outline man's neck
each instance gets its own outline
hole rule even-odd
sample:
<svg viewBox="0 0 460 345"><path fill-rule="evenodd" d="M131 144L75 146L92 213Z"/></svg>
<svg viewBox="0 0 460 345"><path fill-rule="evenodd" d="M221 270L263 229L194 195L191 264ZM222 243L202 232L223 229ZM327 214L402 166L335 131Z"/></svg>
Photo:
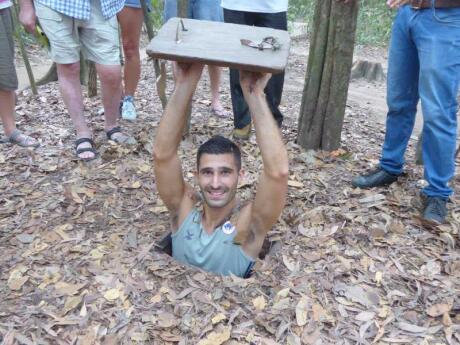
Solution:
<svg viewBox="0 0 460 345"><path fill-rule="evenodd" d="M203 208L202 225L208 234L212 234L215 229L222 224L223 221L230 216L236 204L236 197L230 203L223 207L219 208L211 208L205 203Z"/></svg>

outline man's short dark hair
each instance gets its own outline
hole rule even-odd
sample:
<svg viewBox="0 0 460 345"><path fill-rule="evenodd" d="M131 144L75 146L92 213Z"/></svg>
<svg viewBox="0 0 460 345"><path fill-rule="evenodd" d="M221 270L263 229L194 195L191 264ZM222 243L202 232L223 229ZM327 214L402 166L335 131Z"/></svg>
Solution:
<svg viewBox="0 0 460 345"><path fill-rule="evenodd" d="M197 167L199 170L200 159L203 154L212 154L216 155L221 154L226 154L230 153L233 154L237 166L238 172L241 168L241 152L239 148L235 143L228 139L220 135L215 135L207 141L200 146L197 153Z"/></svg>

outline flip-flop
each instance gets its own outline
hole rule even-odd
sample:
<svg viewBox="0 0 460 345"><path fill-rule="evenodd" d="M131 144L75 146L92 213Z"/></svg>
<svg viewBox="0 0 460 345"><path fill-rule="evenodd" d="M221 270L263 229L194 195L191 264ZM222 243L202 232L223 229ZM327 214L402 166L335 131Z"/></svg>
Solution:
<svg viewBox="0 0 460 345"><path fill-rule="evenodd" d="M118 126L117 126L106 132L106 133L108 140L111 140L118 144L122 144L133 145L137 144L137 142L134 138L123 133L120 127ZM113 135L117 133L121 133L126 138L122 140L115 137Z"/></svg>
<svg viewBox="0 0 460 345"><path fill-rule="evenodd" d="M84 137L76 140L75 142L76 156L79 160L87 162L96 159L99 155L95 148L95 144L93 140L89 138ZM91 152L95 155L93 157L83 158L82 158L78 155L85 152ZM88 143L92 146L90 147L78 148L78 146L83 143Z"/></svg>
<svg viewBox="0 0 460 345"><path fill-rule="evenodd" d="M7 141L12 144L27 148L30 147L35 148L41 145L40 144L35 138L34 138L23 133L17 129L16 129L7 137Z"/></svg>

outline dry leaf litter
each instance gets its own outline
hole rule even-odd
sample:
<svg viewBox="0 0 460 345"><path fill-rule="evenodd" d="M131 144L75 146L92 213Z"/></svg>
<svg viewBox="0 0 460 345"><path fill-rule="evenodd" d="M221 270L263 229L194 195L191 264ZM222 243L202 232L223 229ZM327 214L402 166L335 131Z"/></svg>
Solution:
<svg viewBox="0 0 460 345"><path fill-rule="evenodd" d="M271 249L265 260L258 261L252 278L219 277L179 264L156 248L155 244L168 230L167 210L158 197L152 170L152 143L162 112L155 88L151 62L145 60L137 97L138 119L135 123L123 123L124 128L134 134L139 143L131 148L113 145L105 140L100 98L85 99L85 112L92 126L101 158L89 165L76 161L73 152L74 131L55 83L40 87L38 97L26 91L19 95L17 110L19 126L42 140L42 146L35 151L2 145L0 153L0 340L4 344L197 344L201 345L238 344L460 344L460 253L458 249L458 230L460 223L458 176L452 181L457 193L450 204L449 224L435 228L422 224L419 215L418 191L423 182L423 169L413 164L415 137L410 142L406 175L390 187L367 191L351 188L351 178L376 164L385 129L369 120L366 111L355 106L347 106L342 148L331 153L305 152L295 144L297 116L301 98L301 85L286 88L282 109L287 116L282 133L289 151L291 172L287 205L279 221L269 234ZM185 179L192 181L197 146L213 134L219 133L230 136L232 119L216 119L210 113L209 84L205 76L195 96L191 134L181 145L180 153L185 169ZM253 195L256 180L261 168L261 158L253 136L249 142L239 142L244 153L246 176L239 186L240 197L247 199ZM293 55L288 69L287 84L292 76L304 76L306 57ZM222 89L223 104L230 104L227 74Z"/></svg>

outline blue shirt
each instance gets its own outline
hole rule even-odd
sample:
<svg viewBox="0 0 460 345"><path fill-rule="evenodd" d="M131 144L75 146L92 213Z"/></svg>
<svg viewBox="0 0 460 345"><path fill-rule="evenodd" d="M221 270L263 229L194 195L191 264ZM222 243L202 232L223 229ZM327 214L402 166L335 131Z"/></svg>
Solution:
<svg viewBox="0 0 460 345"><path fill-rule="evenodd" d="M91 1L96 1L100 2L102 13L105 19L109 19L116 15L123 8L125 0L56 0L55 0L34 0L58 12L73 18L83 20L89 20L90 18Z"/></svg>
<svg viewBox="0 0 460 345"><path fill-rule="evenodd" d="M199 267L203 269L217 274L226 275L233 274L240 277L246 277L250 271L255 262L252 258L245 254L240 245L235 244L233 241L237 232L235 228L229 221L214 230L212 234L208 234L202 225L201 218L201 212L194 208L187 217L176 233L172 234L172 253L174 258L180 262Z"/></svg>

